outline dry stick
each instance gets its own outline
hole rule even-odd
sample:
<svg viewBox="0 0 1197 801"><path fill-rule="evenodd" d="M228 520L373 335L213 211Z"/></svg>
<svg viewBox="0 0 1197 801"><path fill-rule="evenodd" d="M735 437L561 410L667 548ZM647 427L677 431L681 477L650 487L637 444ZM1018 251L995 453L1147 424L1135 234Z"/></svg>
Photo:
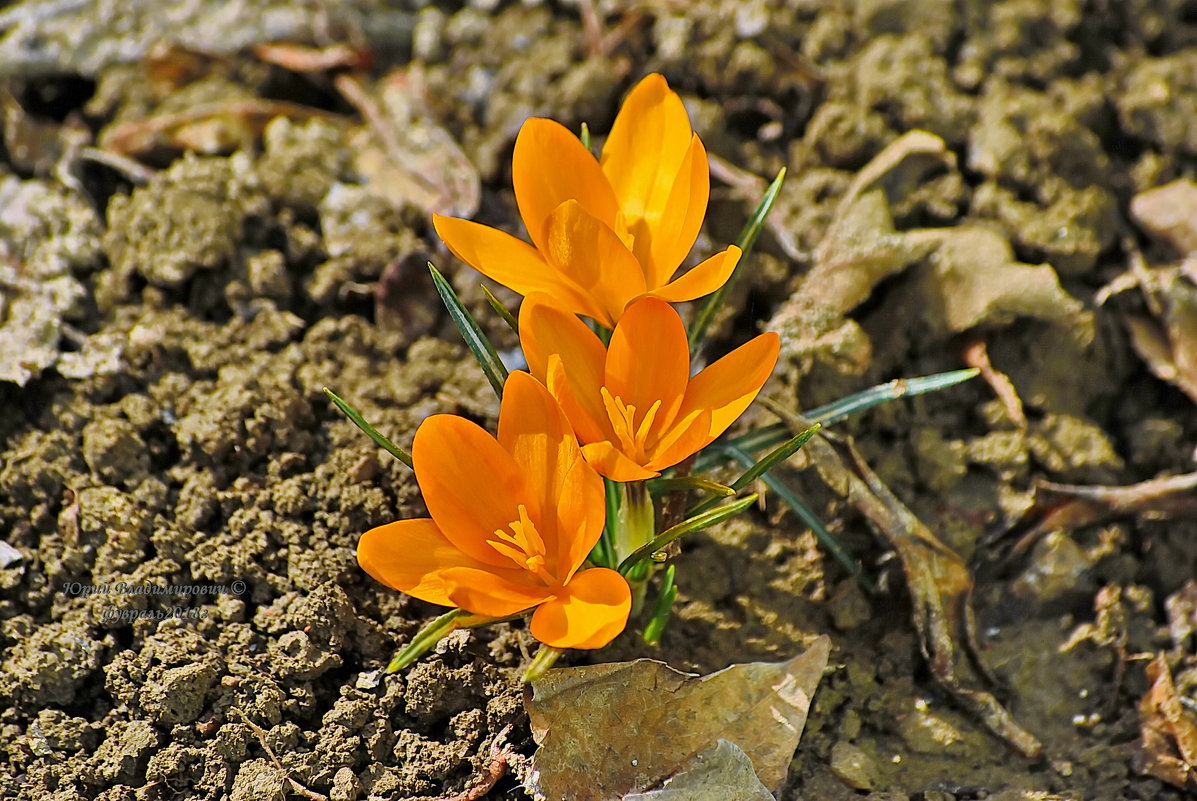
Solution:
<svg viewBox="0 0 1197 801"><path fill-rule="evenodd" d="M236 711L257 737L261 745L274 764L284 775L291 786L292 791L312 801L330 801L327 796L312 791L291 777L266 741L267 732L255 723L240 709L233 707L230 711Z"/></svg>
<svg viewBox="0 0 1197 801"><path fill-rule="evenodd" d="M989 357L986 344L983 339L977 338L972 340L965 346L963 354L965 363L979 370L983 379L988 383L1003 405L1010 419L1021 429L1026 429L1028 424L1021 400L1012 382L1008 376L994 368Z"/></svg>
<svg viewBox="0 0 1197 801"><path fill-rule="evenodd" d="M439 799L435 801L476 801L486 795L506 772L508 763L514 752L510 745L504 741L512 727L509 723L497 734L491 744L489 760L482 775L476 784L455 795Z"/></svg>

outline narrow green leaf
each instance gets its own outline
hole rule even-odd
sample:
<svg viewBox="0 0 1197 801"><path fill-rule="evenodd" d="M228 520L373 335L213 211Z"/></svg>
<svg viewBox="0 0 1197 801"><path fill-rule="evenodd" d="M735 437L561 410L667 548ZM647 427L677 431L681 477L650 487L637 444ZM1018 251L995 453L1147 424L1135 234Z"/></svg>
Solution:
<svg viewBox="0 0 1197 801"><path fill-rule="evenodd" d="M678 593L678 589L675 583L676 565L670 564L665 571L660 589L653 609L642 636L644 643L652 645L658 643L670 616Z"/></svg>
<svg viewBox="0 0 1197 801"><path fill-rule="evenodd" d="M326 386L323 390L337 408L344 414L361 430L371 438L374 442L410 468L413 467L412 458L407 452L397 446L388 438L379 432L371 425L350 405Z"/></svg>
<svg viewBox="0 0 1197 801"><path fill-rule="evenodd" d="M756 502L758 495L753 494L746 497L694 516L668 529L624 559L619 566L619 572L627 577L640 563L651 558L653 554L681 536L709 527L742 512Z"/></svg>
<svg viewBox="0 0 1197 801"><path fill-rule="evenodd" d="M461 628L465 619L471 617L470 613L460 609L454 609L427 623L405 647L396 654L388 665L386 673L394 673L404 669L412 664L444 637L456 629Z"/></svg>
<svg viewBox="0 0 1197 801"><path fill-rule="evenodd" d="M677 477L661 477L650 479L647 482L650 494L656 498L678 491L697 491L714 494L720 497L729 497L735 495L736 490L728 486L708 478L696 475L689 475Z"/></svg>
<svg viewBox="0 0 1197 801"><path fill-rule="evenodd" d="M975 367L926 376L896 380L881 384L805 413L804 417L811 422L828 425L886 402L905 397L923 394L947 388L974 378L979 372ZM790 429L785 423L778 423L758 429L707 449L696 459L694 472L705 472L726 461L724 446L729 445L751 453L774 447L790 438Z"/></svg>
<svg viewBox="0 0 1197 801"><path fill-rule="evenodd" d="M581 122L580 139L585 148L589 151L591 148L591 137L589 128L586 122Z"/></svg>
<svg viewBox="0 0 1197 801"><path fill-rule="evenodd" d="M736 242L742 253L739 262L727 282L702 302L692 320L688 331L692 354L697 353L716 314L722 306L736 278L749 257L767 216L775 203L786 175L784 166L767 189L752 216L742 229Z"/></svg>
<svg viewBox="0 0 1197 801"><path fill-rule="evenodd" d="M807 443L822 426L816 423L776 448L763 458L748 466L747 470L738 478L733 483L730 488L736 492L741 490L755 480L761 477L774 467L786 461ZM691 510L690 514L698 514L713 506L717 499L711 498L697 505Z"/></svg>
<svg viewBox="0 0 1197 801"><path fill-rule="evenodd" d="M434 283L454 323L461 333L467 345L479 363L497 395L501 398L503 386L508 374L491 343L467 309L463 305L450 284L430 261L428 266L432 275Z"/></svg>
<svg viewBox="0 0 1197 801"><path fill-rule="evenodd" d="M816 538L825 550L851 574L859 575L861 570L860 563L845 549L837 538L829 532L817 515L785 484L775 476L765 473L760 477L771 492L788 505L805 524L810 527ZM724 446L725 453L747 468L751 468L755 463L751 455L733 446Z"/></svg>
<svg viewBox="0 0 1197 801"><path fill-rule="evenodd" d="M488 303L495 312L504 320L514 333L518 334L518 324L517 320L510 310L483 284L479 284Z"/></svg>

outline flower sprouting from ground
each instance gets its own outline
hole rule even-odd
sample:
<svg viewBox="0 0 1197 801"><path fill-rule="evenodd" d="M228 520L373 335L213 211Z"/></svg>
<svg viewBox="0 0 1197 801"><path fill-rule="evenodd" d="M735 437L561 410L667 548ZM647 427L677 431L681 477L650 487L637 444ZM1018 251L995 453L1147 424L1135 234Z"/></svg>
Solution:
<svg viewBox="0 0 1197 801"><path fill-rule="evenodd" d="M520 312L520 339L531 372L546 385L568 417L582 444L583 455L601 474L619 482L651 478L703 448L725 431L750 405L773 370L779 351L779 335L765 332L691 377L689 346L684 325L674 308L657 298L643 298L630 305L615 328L608 348L578 317L543 294L526 297Z"/></svg>
<svg viewBox="0 0 1197 801"><path fill-rule="evenodd" d="M516 371L504 386L497 439L475 424L455 415L435 415L424 420L414 437L412 456L416 476L431 517L396 521L373 529L361 536L357 552L360 566L379 582L430 603L456 607L484 617L507 617L536 606L529 630L539 641L557 648L596 648L604 646L625 628L630 609L630 587L618 572L604 568L579 569L601 534L605 522L604 483L582 457L570 424L554 399L530 374Z"/></svg>
<svg viewBox="0 0 1197 801"><path fill-rule="evenodd" d="M644 294L675 303L708 295L727 282L741 254L733 245L674 279L674 274L692 248L701 227L709 199L709 167L704 147L692 128L681 100L661 76L653 73L634 87L618 114L598 161L574 134L555 121L539 118L526 120L517 138L512 161L513 182L517 205L533 245L497 230L471 221L434 215L434 224L440 237L457 257L494 280L522 294L545 292L571 311L613 327L629 303Z"/></svg>

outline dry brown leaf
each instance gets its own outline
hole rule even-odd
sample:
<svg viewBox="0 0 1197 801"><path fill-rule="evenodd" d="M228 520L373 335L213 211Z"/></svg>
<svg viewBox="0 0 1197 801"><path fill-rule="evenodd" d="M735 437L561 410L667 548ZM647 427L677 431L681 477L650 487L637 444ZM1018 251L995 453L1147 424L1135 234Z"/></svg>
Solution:
<svg viewBox="0 0 1197 801"><path fill-rule="evenodd" d="M156 115L111 126L101 133L100 144L102 149L122 155L143 156L160 150L191 151L206 154L226 153L253 143L259 138L267 125L277 117L286 117L299 123L314 119L339 120L336 116L321 110L289 102L260 99L248 99L201 104L181 112Z"/></svg>
<svg viewBox="0 0 1197 801"><path fill-rule="evenodd" d="M1197 513L1197 498L1193 495L1197 487L1197 472L1149 480L1128 486L1092 486L1059 484L1040 480L1036 482L1034 502L1015 529L1019 537L1010 553L1016 555L1023 553L1049 531L1073 529L1101 522L1116 516L1150 513L1173 515Z"/></svg>
<svg viewBox="0 0 1197 801"><path fill-rule="evenodd" d="M471 217L477 211L481 197L480 178L476 169L448 131L434 122L423 98L423 81L416 67L405 71L395 71L379 81L377 99L358 78L347 74L338 75L333 81L344 97L358 109L366 123L351 135L350 144L355 155L355 167L371 192L383 198L397 208L410 204L426 211L459 217Z"/></svg>
<svg viewBox="0 0 1197 801"><path fill-rule="evenodd" d="M1185 178L1139 193L1132 200L1130 206L1131 215L1142 229L1175 248L1182 255L1197 253L1197 183Z"/></svg>
<svg viewBox="0 0 1197 801"><path fill-rule="evenodd" d="M1029 758L1036 758L1043 750L1039 740L1020 726L993 695L980 687L977 674L995 684L994 678L982 659L976 638L972 601L973 579L963 560L932 533L887 487L858 454L849 440L837 441L838 449L824 431L810 440L804 448L826 485L854 505L872 524L899 557L911 597L920 646L936 681L1010 746ZM795 432L810 427L805 419L771 403L768 408L784 418Z"/></svg>
<svg viewBox="0 0 1197 801"><path fill-rule="evenodd" d="M1157 377L1180 388L1197 403L1197 287L1180 267L1150 269L1144 267L1140 272L1140 287L1150 300L1149 306L1156 315L1155 319L1133 315L1124 317L1135 350Z"/></svg>
<svg viewBox="0 0 1197 801"><path fill-rule="evenodd" d="M760 784L775 791L781 785L800 738L812 698L828 659L831 641L823 635L802 654L786 662L740 664L703 677L681 673L660 662L645 659L552 671L526 691L525 703L538 749L526 784L535 797L566 801L608 801L659 789L668 791L670 778L683 786L702 776L727 778L737 775L735 750L743 751L751 761ZM721 798L754 798L741 781L737 794ZM718 746L721 739L735 744L736 749ZM678 798L667 794L647 798Z"/></svg>
<svg viewBox="0 0 1197 801"><path fill-rule="evenodd" d="M1197 790L1197 724L1185 711L1178 698L1165 657L1161 652L1147 667L1147 676L1152 685L1140 703L1141 735L1136 744L1134 767L1140 772L1149 774L1183 789Z"/></svg>

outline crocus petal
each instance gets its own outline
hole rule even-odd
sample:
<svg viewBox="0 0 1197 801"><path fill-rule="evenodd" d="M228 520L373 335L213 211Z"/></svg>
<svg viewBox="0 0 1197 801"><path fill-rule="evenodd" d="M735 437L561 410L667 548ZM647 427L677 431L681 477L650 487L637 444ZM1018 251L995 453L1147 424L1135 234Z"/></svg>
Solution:
<svg viewBox="0 0 1197 801"><path fill-rule="evenodd" d="M550 214L546 227L547 240L543 250L547 261L590 297L600 313L594 318L608 327L613 327L627 302L645 291L645 279L640 264L611 228L590 214L575 200L566 200ZM550 290L549 295L560 298Z"/></svg>
<svg viewBox="0 0 1197 801"><path fill-rule="evenodd" d="M549 589L544 585L531 581L532 575L525 571L522 576L526 581L512 580L493 571L462 567L441 571L443 579L450 587L449 595L453 605L475 614L496 617L506 617L532 607L551 597Z"/></svg>
<svg viewBox="0 0 1197 801"><path fill-rule="evenodd" d="M615 194L593 155L585 148L577 136L555 121L541 118L530 118L524 123L517 137L512 158L512 178L517 205L530 237L537 247L543 250L547 243L545 228L549 215L564 201L574 198L591 215L611 228L615 229L619 206Z"/></svg>
<svg viewBox="0 0 1197 801"><path fill-rule="evenodd" d="M537 249L503 231L471 221L433 214L434 228L451 252L459 259L493 280L521 294L546 292L578 314L594 315L601 312L583 290L546 262Z"/></svg>
<svg viewBox="0 0 1197 801"><path fill-rule="evenodd" d="M518 581L524 571L519 568L497 568L472 558L453 545L430 518L418 518L393 522L371 529L361 536L357 549L358 564L374 579L387 586L427 602L447 606L456 605L449 597L453 585L445 580L444 570L461 567L493 572L513 582Z"/></svg>
<svg viewBox="0 0 1197 801"><path fill-rule="evenodd" d="M664 470L679 463L712 442L715 437L710 434L712 413L708 408L695 410L683 410L672 428L666 432L652 447L645 469Z"/></svg>
<svg viewBox="0 0 1197 801"><path fill-rule="evenodd" d="M712 440L724 432L751 404L772 372L779 353L779 337L774 331L762 334L705 368L689 384L680 415L685 415L692 410L708 409L712 412L709 435Z"/></svg>
<svg viewBox="0 0 1197 801"><path fill-rule="evenodd" d="M648 219L652 232L649 255L642 255L638 238L636 242L636 252L644 267L647 286L660 287L668 283L693 246L703 223L709 199L709 169L706 152L698 136L694 135L681 165L673 181L668 201L659 211L657 217Z"/></svg>
<svg viewBox="0 0 1197 801"><path fill-rule="evenodd" d="M601 393L597 398L585 388L581 387L579 380L567 373L561 355L554 353L549 358L548 374L544 382L550 393L558 402L569 420L579 441L585 443L609 440L615 437L614 430L602 402Z"/></svg>
<svg viewBox="0 0 1197 801"><path fill-rule="evenodd" d="M532 617L530 629L535 638L551 647L587 649L601 648L613 640L626 627L631 605L630 589L625 579L617 571L605 568L591 568L578 573L556 597L541 604Z"/></svg>
<svg viewBox="0 0 1197 801"><path fill-rule="evenodd" d="M625 215L632 220L640 218L659 218L661 209L669 200L671 187L691 141L692 129L682 101L669 87L665 79L659 74L651 74L639 82L628 95L617 115L602 151L601 166L615 192Z"/></svg>
<svg viewBox="0 0 1197 801"><path fill-rule="evenodd" d="M689 345L685 326L677 312L668 303L652 297L645 297L631 304L625 311L613 333L607 353L603 381L609 393L620 398L625 405L635 406L638 423L656 401L662 402L653 419L652 429L664 430L671 424L684 397L690 376Z"/></svg>
<svg viewBox="0 0 1197 801"><path fill-rule="evenodd" d="M709 258L694 267L678 278L667 284L646 294L670 302L680 302L692 300L708 295L720 288L731 276L741 255L741 249L733 245L724 251Z"/></svg>
<svg viewBox="0 0 1197 801"><path fill-rule="evenodd" d="M610 442L603 441L582 445L582 452L588 463L600 474L614 481L627 482L652 478L659 475L659 471L649 470L639 465L613 446Z"/></svg>
<svg viewBox="0 0 1197 801"><path fill-rule="evenodd" d="M456 547L475 559L489 565L505 568L513 563L487 544L497 530L506 530L510 523L519 519L518 506L524 504L533 520L539 519L540 510L520 467L493 437L476 424L455 415L440 414L426 418L417 431L413 443L412 455L416 476L430 514L446 538Z"/></svg>
<svg viewBox="0 0 1197 801"><path fill-rule="evenodd" d="M581 564L600 537L605 519L605 493L601 477L585 463L569 421L547 389L527 372L512 372L505 384L498 428L498 440L522 471L530 489L537 497L541 515L535 522L550 558L549 572L565 582Z"/></svg>

